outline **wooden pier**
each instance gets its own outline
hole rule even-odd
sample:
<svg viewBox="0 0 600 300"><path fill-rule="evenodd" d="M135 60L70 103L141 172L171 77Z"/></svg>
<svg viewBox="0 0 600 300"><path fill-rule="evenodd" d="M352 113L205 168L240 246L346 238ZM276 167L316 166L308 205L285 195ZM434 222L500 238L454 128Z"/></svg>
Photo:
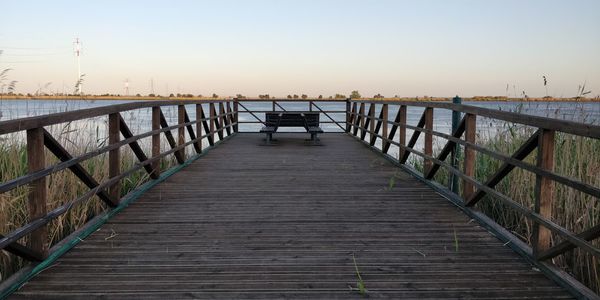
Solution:
<svg viewBox="0 0 600 300"><path fill-rule="evenodd" d="M343 132L322 134L319 147L311 144L303 133L279 133L275 145L265 146L263 134L239 132L238 115L241 103L210 105L208 117L198 103L198 121L190 121L183 104L179 105L179 124L174 126L162 122L160 109L153 110L155 124L146 137L166 133L172 149L161 154L155 146L150 156L136 153L141 162L136 169L146 168L156 181L155 185L125 207L114 200L117 183L126 173L112 167L111 182L90 182L91 196L107 190L107 205L113 203L119 212L62 256L55 258L40 272L30 271L27 283L15 278L4 287L13 286L9 299L259 299L360 299L364 297L398 299L555 299L592 298L596 295L546 262L536 259L524 243L464 204L456 192L444 191L426 178L435 168L446 167L441 156L431 157L431 112L424 111L422 120L416 126L406 125L405 109L400 109L395 121L388 121L387 107L381 109L380 117L348 101ZM27 234L42 234L39 229L61 211L42 212L27 226L0 239L3 249L34 261L41 261L47 257L45 245L34 241L27 247L16 242ZM402 166L404 157L415 152L413 140L401 135L407 126L421 129L426 134L424 155L431 158L421 178ZM104 149L118 162L114 151L138 138L123 128L124 121L118 117L122 107L93 113L112 115L111 148ZM185 167L168 177L161 176L154 158L175 154ZM473 124L468 113L449 139L469 143ZM48 117L21 121L29 135L29 142L35 146L35 129L58 121ZM1 189L34 183L44 177L44 165L20 181L3 183ZM575 246L564 242L541 249L534 245L537 257ZM473 199L485 184L470 183L465 199ZM385 154L393 143L401 146L400 158L394 158ZM588 243L592 235L568 233L576 243ZM185 146L199 153L190 161L185 161ZM213 147L204 150L197 141L206 138ZM62 169L79 165L70 157L63 160L72 164ZM365 285L365 296L357 289L359 281ZM87 117L66 114L61 120ZM374 147L378 135L381 139L381 150ZM596 127L589 127L588 135L598 134ZM145 104L156 108L173 103ZM32 204L41 197L33 191ZM460 139L459 129L466 133L465 140ZM185 140L184 130L188 130L191 140ZM467 163L464 173L468 175L471 167ZM4 132L14 131L9 123ZM171 129L179 134L169 138Z"/></svg>

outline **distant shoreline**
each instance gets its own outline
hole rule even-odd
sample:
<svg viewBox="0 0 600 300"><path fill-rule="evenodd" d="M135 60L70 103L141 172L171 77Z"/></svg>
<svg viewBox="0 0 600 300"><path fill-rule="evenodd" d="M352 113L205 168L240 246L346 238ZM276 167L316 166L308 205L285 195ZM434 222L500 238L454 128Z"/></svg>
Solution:
<svg viewBox="0 0 600 300"><path fill-rule="evenodd" d="M214 100L234 99L236 97L220 97L216 98L208 97L162 97L158 96L154 97L146 96L120 96L116 95L106 96L89 95L81 96L72 96L74 95L62 96L49 95L39 96L11 95L1 95L0 100L86 100L90 101L101 100L119 100L142 101L161 101L168 100L185 101L187 100L192 101L203 100L207 101ZM465 101L496 102L600 102L600 97L588 98L582 97L578 98L574 97L568 98L512 98L501 96L478 96L474 97L469 97L461 98ZM406 101L451 101L453 97L404 97L396 98L393 97L389 98L356 98L360 100ZM282 101L288 100L323 101L345 101L347 98L289 98L279 98L273 97L269 99L263 98L244 97L240 99L261 101L259 100L267 101L275 99Z"/></svg>

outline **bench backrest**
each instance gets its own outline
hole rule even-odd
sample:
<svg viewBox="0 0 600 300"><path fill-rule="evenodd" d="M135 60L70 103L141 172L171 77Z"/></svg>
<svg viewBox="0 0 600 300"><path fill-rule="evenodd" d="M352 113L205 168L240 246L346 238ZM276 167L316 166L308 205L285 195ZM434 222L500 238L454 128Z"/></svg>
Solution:
<svg viewBox="0 0 600 300"><path fill-rule="evenodd" d="M279 127L305 127L304 118L298 113L283 113L281 116L281 121L279 114L282 112L265 112L267 126L276 126L279 122ZM308 127L319 127L319 112L303 112Z"/></svg>

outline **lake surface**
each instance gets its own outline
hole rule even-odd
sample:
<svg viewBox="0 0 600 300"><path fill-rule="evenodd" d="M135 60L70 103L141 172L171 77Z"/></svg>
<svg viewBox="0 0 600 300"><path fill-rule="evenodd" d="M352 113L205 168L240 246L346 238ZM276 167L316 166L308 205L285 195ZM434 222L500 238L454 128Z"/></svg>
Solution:
<svg viewBox="0 0 600 300"><path fill-rule="evenodd" d="M479 102L465 101L464 104L505 111L519 112L525 114L568 120L597 125L600 125L600 103L596 102ZM0 121L62 112L124 103L131 102L126 100L100 100L96 101L80 100L2 100L0 104ZM151 108L146 108L125 112L122 115L129 127L137 134L150 130ZM96 135L98 140L106 133L107 117L100 117L82 122L70 122L68 131L88 132ZM337 121L345 121L345 102L315 102L323 111L343 111L339 113L331 113L327 116L322 113L320 121L330 121L329 117ZM451 126L451 110L435 109L434 114L434 130L450 134ZM494 134L499 130L507 129L504 125L497 121L479 117L477 121L478 125L478 133L482 132L481 136ZM244 106L250 110L266 111L272 109L272 102L242 102ZM423 108L409 107L407 112L408 124L416 124L422 115ZM278 102L285 110L309 110L308 103L288 102ZM176 107L164 107L163 111L169 124L173 126L177 121L177 114ZM239 124L240 131L257 132L263 125L258 124ZM251 114L243 112L241 105L239 118L240 122L257 121ZM321 124L324 131L341 132L341 128L335 124ZM389 118L393 120L397 113L398 105L389 105ZM192 120L196 119L194 104L185 106ZM292 128L288 131L303 131L302 128ZM204 104L205 114L208 114L208 104ZM259 118L264 118L264 113L256 113ZM435 148L440 147L440 143L435 142ZM422 144L422 138L420 138L417 147ZM413 134L411 130L407 130L407 135ZM375 115L379 115L379 106ZM68 129L61 128L61 133ZM389 149L394 153L397 149ZM313 111L319 111L314 106Z"/></svg>
<svg viewBox="0 0 600 300"><path fill-rule="evenodd" d="M507 111L516 111L521 113L569 120L580 121L597 124L600 123L600 102L498 102L464 101L463 104ZM131 102L139 100L62 100L0 100L0 121L25 117L55 113ZM293 109L303 110L308 108L308 105L304 103L291 103L279 102L284 108L292 110ZM243 103L246 107L254 109L271 109L271 103ZM324 102L326 103L316 103L323 108L343 110L344 108L343 103L335 104Z"/></svg>

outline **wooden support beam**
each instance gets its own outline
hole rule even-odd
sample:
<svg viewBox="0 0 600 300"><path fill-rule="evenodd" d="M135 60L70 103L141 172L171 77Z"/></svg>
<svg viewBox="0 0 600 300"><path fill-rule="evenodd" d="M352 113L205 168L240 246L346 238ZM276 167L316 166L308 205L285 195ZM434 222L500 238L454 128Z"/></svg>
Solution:
<svg viewBox="0 0 600 300"><path fill-rule="evenodd" d="M515 159L522 160L526 158L530 153L538 147L539 141L538 143L540 131L538 130L514 153L511 157ZM494 174L486 181L485 186L493 188L516 167L512 164L507 163L509 162L504 162L495 174ZM486 195L486 192L478 188L477 190L470 198L466 199L465 206L473 206Z"/></svg>
<svg viewBox="0 0 600 300"><path fill-rule="evenodd" d="M213 106L213 110L214 110L213 114L215 117L214 122L215 126L215 130L219 138L219 140L223 140L222 121L221 111L222 103L219 103L219 108L218 113L216 110L216 106Z"/></svg>
<svg viewBox="0 0 600 300"><path fill-rule="evenodd" d="M219 106L219 111L218 116L219 114L218 120L219 125L220 129L219 128L221 135L219 136L224 136L224 134L223 129L225 125L224 123L225 113L224 104L223 102L219 102L218 108Z"/></svg>
<svg viewBox="0 0 600 300"><path fill-rule="evenodd" d="M109 144L117 144L120 140L120 123L121 117L119 113L113 113L109 115L109 130L108 132ZM109 150L109 178L113 178L120 175L120 148ZM119 180L109 188L109 196L116 205L120 200L121 188L121 184Z"/></svg>
<svg viewBox="0 0 600 300"><path fill-rule="evenodd" d="M358 131L361 126L362 121L361 108L357 108L358 103L355 102L354 104L355 108L354 110L357 114L355 117L354 123L353 134L354 136L358 136ZM360 106L363 107L362 110L364 113L364 103L361 103Z"/></svg>
<svg viewBox="0 0 600 300"><path fill-rule="evenodd" d="M370 135L371 139L374 135L375 129L375 115L376 107L375 103L371 103L370 106L369 110L369 114L368 119L369 117L368 126L369 130L371 131Z"/></svg>
<svg viewBox="0 0 600 300"><path fill-rule="evenodd" d="M161 142L160 133L152 134L152 157L155 158L159 156L161 151ZM160 120L161 110L160 106L152 107L152 130L154 131L160 129ZM152 164L153 173L152 174L158 178L160 175L161 170L160 167L160 160L155 160Z"/></svg>
<svg viewBox="0 0 600 300"><path fill-rule="evenodd" d="M425 110L425 123L424 128L428 130L425 134L424 149L424 154L429 156L433 156L433 135L431 131L433 130L433 108L428 106ZM424 159L424 164L423 175L428 174L432 167L432 161L428 159Z"/></svg>
<svg viewBox="0 0 600 300"><path fill-rule="evenodd" d="M383 104L382 106L381 115L381 119L383 119L382 123L382 131L381 135L385 138L383 139L382 140L382 149L387 148L389 144L387 140L385 140L389 138L388 135L388 131L389 105L387 104Z"/></svg>
<svg viewBox="0 0 600 300"><path fill-rule="evenodd" d="M410 140L409 141L407 146L405 147L412 149L415 145L422 131L414 130ZM416 127L423 128L425 124L426 115L427 111L424 111L421 117L416 126ZM400 156L400 163L403 164L407 161L411 153L410 151L403 151L402 156ZM406 127L401 126L401 145L403 145L402 138L402 134L404 130L404 138L406 137L405 133ZM405 124L406 120L403 124Z"/></svg>
<svg viewBox="0 0 600 300"><path fill-rule="evenodd" d="M177 148L177 144L173 135L171 131L165 131L165 136L170 147L173 149ZM182 156L180 151L176 151L173 153L176 159L179 164L183 164L185 161L184 157ZM163 113L160 110L160 122L162 127L165 128L169 127L169 126Z"/></svg>
<svg viewBox="0 0 600 300"><path fill-rule="evenodd" d="M132 150L132 151L136 156L141 163L149 159L147 157L137 141L134 141L128 144ZM130 138L134 136L133 134L125 122L121 115L119 115L120 121L119 128L121 133L125 139ZM153 179L158 179L158 176L154 175L154 171L151 165L144 165L144 168L149 175Z"/></svg>
<svg viewBox="0 0 600 300"><path fill-rule="evenodd" d="M239 107L238 102L236 99L233 104L233 109L234 113L233 118L234 116L233 123L233 128L235 133L239 132L239 126L238 122L239 112Z"/></svg>
<svg viewBox="0 0 600 300"><path fill-rule="evenodd" d="M392 126L388 136L387 136L389 140L393 141L393 139L399 126L398 125L399 121L400 123L400 118L401 110L398 110L398 111L394 120L395 125L394 123ZM383 153L387 153L391 144L390 143L386 143L382 148Z"/></svg>
<svg viewBox="0 0 600 300"><path fill-rule="evenodd" d="M1 249L23 258L29 261L43 261L46 257L41 253L34 251L27 247L22 245L22 244L15 242L14 242ZM4 238L6 236L0 235L0 239Z"/></svg>
<svg viewBox="0 0 600 300"><path fill-rule="evenodd" d="M224 118L224 124L226 129L227 135L227 136L231 135L231 126L228 126L233 123L233 119L231 105L229 101L227 102L226 103L226 114Z"/></svg>
<svg viewBox="0 0 600 300"><path fill-rule="evenodd" d="M543 252L538 255L538 260L545 260L553 258L561 254L573 249L577 247L576 245L567 240L565 240L557 245ZM583 232L576 235L579 238L589 241L596 239L600 237L600 224L599 224Z"/></svg>
<svg viewBox="0 0 600 300"><path fill-rule="evenodd" d="M43 127L42 127L27 130L27 153L28 173L31 174L45 168L45 155ZM44 217L47 212L47 196L46 177L33 181L29 184L28 203L28 208L29 222L36 219ZM28 246L32 251L40 253L44 258L47 254L48 246L48 234L46 225L32 232L29 237Z"/></svg>
<svg viewBox="0 0 600 300"><path fill-rule="evenodd" d="M214 103L210 103L209 106L209 121L210 129L209 133L212 140L214 141L215 133L215 117L216 113Z"/></svg>
<svg viewBox="0 0 600 300"><path fill-rule="evenodd" d="M346 128L345 132L347 133L350 132L352 120L352 112L354 112L355 111L351 111L351 103L349 99L347 99L346 102ZM311 109L312 107L312 100L310 103Z"/></svg>
<svg viewBox="0 0 600 300"><path fill-rule="evenodd" d="M196 140L196 135L194 131L194 127L190 124L186 125L186 127L191 141ZM201 153L201 141L199 140L193 143L193 145L196 153ZM188 114L187 111L184 111L184 121L185 123L189 123L191 122ZM198 130L200 126L196 126Z"/></svg>
<svg viewBox="0 0 600 300"><path fill-rule="evenodd" d="M399 144L405 147L406 143L406 135L407 113L407 106L405 105L401 105L399 109L399 118L400 116L399 123L400 123L399 130L400 128L399 135ZM405 151L405 149L400 148L399 151L399 158L405 156L407 151Z"/></svg>
<svg viewBox="0 0 600 300"><path fill-rule="evenodd" d="M178 134L177 145L182 147L185 143L185 132L186 128L183 126L181 126L185 121L186 110L184 105L178 105L178 125L180 125L178 129ZM178 151L180 156L184 158L184 161L186 156L185 151L185 147L183 147L179 150Z"/></svg>
<svg viewBox="0 0 600 300"><path fill-rule="evenodd" d="M361 140L365 140L367 133L369 126L370 128L371 122L371 115L373 114L374 108L374 104L370 104L369 106L369 110L367 114L364 118L365 119L361 119L362 126L361 127ZM363 108L363 116L364 114L364 106Z"/></svg>
<svg viewBox="0 0 600 300"><path fill-rule="evenodd" d="M534 193L535 198L534 207L534 211L546 219L550 220L552 216L552 204L554 196L554 181L544 176L536 175L536 181ZM538 147L537 166L542 169L552 172L554 168L554 157L555 131L542 129L538 139L539 142ZM534 222L533 227L533 238L532 245L534 257L539 257L539 255L550 248L551 244L551 232L548 228L541 226L538 222Z"/></svg>
<svg viewBox="0 0 600 300"><path fill-rule="evenodd" d="M58 159L64 162L73 159L73 156L47 131L43 128L44 138L44 144L48 150L54 154ZM75 175L91 190L97 187L99 184L92 176L89 172L78 163L69 167L69 170ZM117 199L111 199L107 192L104 190L100 190L95 193L101 200L111 207L116 206Z"/></svg>
<svg viewBox="0 0 600 300"><path fill-rule="evenodd" d="M375 134L379 134L380 130L381 130L383 114L384 113L383 108L380 112L378 119L374 128L371 129L370 145L373 146L374 146L377 138L377 135ZM375 120L374 115L372 118L373 122ZM382 139L382 145L384 141Z"/></svg>
<svg viewBox="0 0 600 300"><path fill-rule="evenodd" d="M203 152L202 151L202 138L199 138L203 136L202 122L201 120L203 115L202 110L202 105L200 104L196 104L196 131L198 139L197 146L200 151L199 153Z"/></svg>
<svg viewBox="0 0 600 300"><path fill-rule="evenodd" d="M204 131L207 135L207 138L210 146L213 146L214 144L214 134L210 132L212 132L211 128L215 128L211 126L209 126L209 123L212 123L210 119L206 120L206 116L205 115L202 107L200 105L200 118L202 119L202 123L204 130Z"/></svg>
<svg viewBox="0 0 600 300"><path fill-rule="evenodd" d="M475 174L476 160L476 151L472 147L466 146L464 148L464 174L469 177L473 178ZM465 118L465 141L471 143L475 144L476 132L476 115L472 114L466 114L464 118ZM469 199L474 192L474 186L472 182L463 179L463 199Z"/></svg>
<svg viewBox="0 0 600 300"><path fill-rule="evenodd" d="M440 153L437 158L438 160L443 161L450 155L455 148L457 143L454 141L448 140L444 147ZM456 138L460 138L464 132L465 128L465 119L463 118L457 126L456 130L451 135ZM426 173L425 178L431 180L439 169L441 165L434 163L430 170Z"/></svg>
<svg viewBox="0 0 600 300"><path fill-rule="evenodd" d="M366 117L365 112L365 103L360 103L359 112L359 117L358 122L360 127L361 135L361 139L363 139L364 133L365 121ZM355 135L357 135L357 132L355 132Z"/></svg>

